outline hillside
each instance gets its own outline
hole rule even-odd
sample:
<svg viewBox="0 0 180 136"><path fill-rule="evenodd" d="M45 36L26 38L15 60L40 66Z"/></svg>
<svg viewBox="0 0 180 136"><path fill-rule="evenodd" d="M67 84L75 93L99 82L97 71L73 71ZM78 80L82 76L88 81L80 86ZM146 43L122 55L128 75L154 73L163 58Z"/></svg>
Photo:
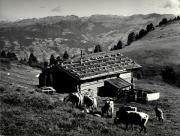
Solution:
<svg viewBox="0 0 180 136"><path fill-rule="evenodd" d="M104 118L99 117L89 114L87 114L78 109L72 107L71 103L66 103L66 104L62 102L63 97L68 94L60 94L56 93L52 95L43 94L35 91L34 89L38 83L36 76L40 71L27 66L22 65L14 63L7 65L3 63L0 63L0 107L0 135L23 136L42 136L46 135L51 136L57 135L76 136L87 136L91 135L96 136L111 136L109 135L117 136L121 135L126 136L144 136L144 133L139 133L138 127L135 127L133 131L129 127L129 131L125 131L125 125L119 125L117 126L113 124L113 119L102 117ZM162 123L155 120L155 114L153 110L156 102L148 103L150 104L130 103L125 103L128 105L137 106L138 110L148 113L151 116L147 124L147 132L146 136L180 136L180 119L179 115L180 107L180 93L179 89L168 85L159 81L151 80L135 80L136 85L142 88L151 89L161 92L161 97L158 102L160 106L163 109L165 121ZM97 97L98 103L98 110L99 112L104 103L105 98ZM115 101L115 111L124 104L123 102Z"/></svg>
<svg viewBox="0 0 180 136"><path fill-rule="evenodd" d="M35 56L37 56L39 60L43 61L49 58L51 54L57 55L59 54L63 54L66 49L71 56L80 54L80 50L84 50L84 52L92 51L92 50L96 44L100 44L103 48L103 50L106 50L117 44L118 40L121 40L125 44L127 40L127 35L132 31L138 31L142 28L144 28L147 24L152 23L155 25L164 17L170 18L174 17L171 15L149 14L147 15L119 16L111 15L93 15L89 17L66 16L60 16L48 17L37 19L35 18L31 19L27 19L15 22L0 23L0 49L11 50L16 53L19 58L28 58L30 52L34 52Z"/></svg>
<svg viewBox="0 0 180 136"><path fill-rule="evenodd" d="M142 65L145 72L150 75L154 75L159 74L161 68L168 65L173 67L178 71L179 71L180 63L180 22L176 22L165 26L159 27L158 27L153 31L147 34L146 36L139 40L134 42L129 46L123 49L122 50L123 53L132 58L137 62Z"/></svg>

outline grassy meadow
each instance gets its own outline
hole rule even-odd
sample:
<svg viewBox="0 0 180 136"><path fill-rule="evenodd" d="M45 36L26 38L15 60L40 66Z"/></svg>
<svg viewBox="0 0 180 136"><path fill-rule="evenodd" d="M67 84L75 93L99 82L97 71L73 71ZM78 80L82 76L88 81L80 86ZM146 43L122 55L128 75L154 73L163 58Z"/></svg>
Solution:
<svg viewBox="0 0 180 136"><path fill-rule="evenodd" d="M1 62L0 69L0 123L0 135L17 136L54 136L58 135L69 136L83 136L87 135L104 136L108 135L119 136L142 136L146 134L142 133L139 133L137 125L134 130L125 131L125 125L117 125L117 126L113 124L113 118L99 117L89 114L85 113L78 109L72 107L71 103L66 104L62 102L63 97L68 94L56 94L50 95L39 93L34 90L38 84L38 80L36 76L40 71L23 65L19 65L15 63L9 64L2 64ZM176 136L180 135L180 119L179 115L180 111L180 89L166 84L159 79L150 78L150 79L135 80L136 86L143 88L156 90L160 92L161 98L156 102L152 102L147 104L133 103L125 103L122 101L115 101L115 112L121 106L125 104L135 106L137 106L138 110L148 113L150 116L149 122L147 124L147 136ZM154 107L157 102L164 112L164 116L165 120L164 123L158 122L155 118ZM104 103L105 98L97 97L98 103L98 110L99 112Z"/></svg>

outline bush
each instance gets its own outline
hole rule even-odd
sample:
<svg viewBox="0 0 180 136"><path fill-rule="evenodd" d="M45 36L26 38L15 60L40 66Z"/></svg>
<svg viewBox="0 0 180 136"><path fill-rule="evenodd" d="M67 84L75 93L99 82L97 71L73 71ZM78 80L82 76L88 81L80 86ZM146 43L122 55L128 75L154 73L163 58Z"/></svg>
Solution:
<svg viewBox="0 0 180 136"><path fill-rule="evenodd" d="M165 66L162 70L161 73L163 81L173 84L176 82L176 74L173 68L174 67L169 66Z"/></svg>
<svg viewBox="0 0 180 136"><path fill-rule="evenodd" d="M180 87L180 73L177 77L176 75L176 83L175 83L177 87Z"/></svg>
<svg viewBox="0 0 180 136"><path fill-rule="evenodd" d="M34 110L38 109L36 110L46 110L52 107L50 107L50 102L46 99L41 98L37 97L33 97L31 98L26 98L24 102L25 106L26 107L30 107L34 109Z"/></svg>
<svg viewBox="0 0 180 136"><path fill-rule="evenodd" d="M1 99L4 103L12 105L21 105L19 104L23 103L22 98L20 98L20 95L16 94L12 94L8 95L4 95Z"/></svg>
<svg viewBox="0 0 180 136"><path fill-rule="evenodd" d="M0 93L3 93L5 90L5 88L1 86L0 87Z"/></svg>

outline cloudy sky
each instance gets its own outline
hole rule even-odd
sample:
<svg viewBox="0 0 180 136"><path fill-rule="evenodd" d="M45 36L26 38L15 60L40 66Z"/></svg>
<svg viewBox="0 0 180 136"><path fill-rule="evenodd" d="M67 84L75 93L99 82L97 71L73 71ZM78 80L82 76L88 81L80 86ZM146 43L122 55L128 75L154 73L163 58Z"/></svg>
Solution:
<svg viewBox="0 0 180 136"><path fill-rule="evenodd" d="M12 21L27 18L36 18L48 16L61 16L70 15L85 16L89 16L93 14L106 14L121 15L128 16L134 14L146 14L150 13L171 14L180 15L180 0L0 0L0 20L8 20Z"/></svg>

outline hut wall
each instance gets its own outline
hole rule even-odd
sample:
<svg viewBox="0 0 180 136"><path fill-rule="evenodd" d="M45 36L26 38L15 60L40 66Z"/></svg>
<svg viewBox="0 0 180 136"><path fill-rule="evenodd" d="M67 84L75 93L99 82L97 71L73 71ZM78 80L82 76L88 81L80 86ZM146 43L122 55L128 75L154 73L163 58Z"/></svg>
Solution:
<svg viewBox="0 0 180 136"><path fill-rule="evenodd" d="M99 88L103 87L104 86L104 82L107 80L117 78L117 76L109 78L93 81L91 82L88 82L81 84L80 89L82 92L85 91L90 90L88 89L92 90L97 96L97 94L99 90ZM119 75L119 77L120 77L125 80L131 83L132 73L130 72L126 73L124 73ZM127 90L131 88L129 87L125 88L122 90ZM111 90L107 89L110 91L113 91Z"/></svg>
<svg viewBox="0 0 180 136"><path fill-rule="evenodd" d="M130 72L126 73L119 74L121 75L119 77L130 83L131 83L132 75L132 73Z"/></svg>
<svg viewBox="0 0 180 136"><path fill-rule="evenodd" d="M131 83L132 79L132 74L133 73L130 72L121 74L120 75L119 77L130 83ZM128 88L124 88L121 90L128 90L132 88L130 87L126 87Z"/></svg>
<svg viewBox="0 0 180 136"><path fill-rule="evenodd" d="M80 88L82 92L85 91L89 90L89 89L93 91L95 95L97 95L99 88L103 87L104 85L104 81L106 81L106 80L115 78L117 77L110 77L112 78L108 78L94 81L90 82L88 82L81 84Z"/></svg>

